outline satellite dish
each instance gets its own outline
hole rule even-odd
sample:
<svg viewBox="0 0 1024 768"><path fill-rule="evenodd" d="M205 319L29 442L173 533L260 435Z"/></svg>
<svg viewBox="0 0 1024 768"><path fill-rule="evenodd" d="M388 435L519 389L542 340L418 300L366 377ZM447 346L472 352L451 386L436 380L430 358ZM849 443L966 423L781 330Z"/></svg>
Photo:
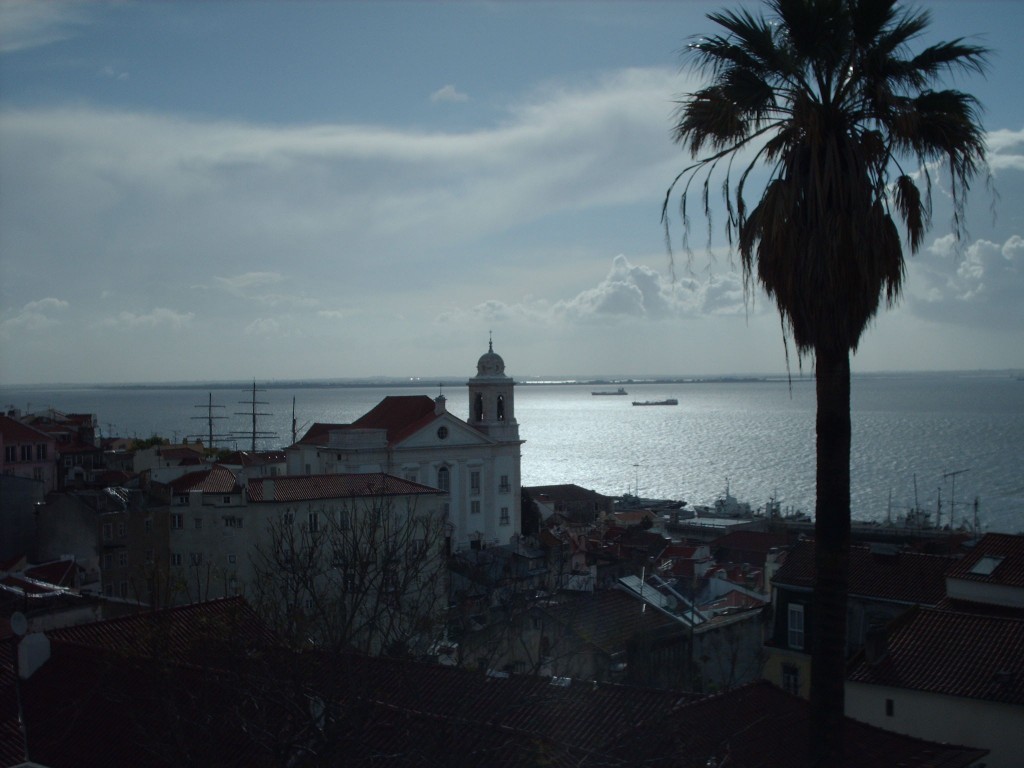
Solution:
<svg viewBox="0 0 1024 768"><path fill-rule="evenodd" d="M16 611L10 616L10 626L13 633L20 637L24 636L27 632L28 628L28 622L26 617L23 613Z"/></svg>

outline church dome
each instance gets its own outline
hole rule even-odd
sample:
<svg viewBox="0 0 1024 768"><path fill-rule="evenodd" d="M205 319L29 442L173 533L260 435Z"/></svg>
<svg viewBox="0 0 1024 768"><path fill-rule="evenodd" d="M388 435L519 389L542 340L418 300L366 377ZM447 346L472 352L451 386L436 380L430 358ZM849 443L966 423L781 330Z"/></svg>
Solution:
<svg viewBox="0 0 1024 768"><path fill-rule="evenodd" d="M493 342L489 340L489 348L487 352L479 358L477 365L477 376L504 376L505 366L504 362L500 355L493 351Z"/></svg>

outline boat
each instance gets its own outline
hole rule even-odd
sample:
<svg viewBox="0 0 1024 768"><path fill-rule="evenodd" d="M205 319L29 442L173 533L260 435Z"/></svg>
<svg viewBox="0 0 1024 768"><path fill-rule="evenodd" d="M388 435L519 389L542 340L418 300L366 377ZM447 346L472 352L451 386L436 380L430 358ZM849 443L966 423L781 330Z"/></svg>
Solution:
<svg viewBox="0 0 1024 768"><path fill-rule="evenodd" d="M620 387L615 391L592 391L592 395L597 396L623 396L629 394L624 388Z"/></svg>
<svg viewBox="0 0 1024 768"><path fill-rule="evenodd" d="M678 401L675 397L662 400L654 401L633 401L632 406L673 406L678 405Z"/></svg>

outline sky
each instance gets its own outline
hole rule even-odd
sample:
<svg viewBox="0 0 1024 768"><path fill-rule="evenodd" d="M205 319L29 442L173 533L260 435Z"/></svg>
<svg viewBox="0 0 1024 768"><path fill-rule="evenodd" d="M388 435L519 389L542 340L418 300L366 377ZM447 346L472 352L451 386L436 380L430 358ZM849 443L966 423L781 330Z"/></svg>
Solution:
<svg viewBox="0 0 1024 768"><path fill-rule="evenodd" d="M660 218L666 188L691 158L670 139L675 105L702 82L680 57L687 43L714 29L705 14L737 2L239 2L5 2L0 3L0 384L141 382L471 376L491 336L512 377L691 376L784 372L787 353L776 309L762 292L748 295L717 220L693 217L688 255L679 218L670 216L671 255ZM967 236L958 244L951 234L949 200L937 185L933 227L908 266L904 297L869 327L852 362L854 372L1024 368L1024 62L1018 51L1024 2L935 2L925 44L965 36L992 49L987 77L955 75L945 82L982 100L992 176L977 180L968 203Z"/></svg>

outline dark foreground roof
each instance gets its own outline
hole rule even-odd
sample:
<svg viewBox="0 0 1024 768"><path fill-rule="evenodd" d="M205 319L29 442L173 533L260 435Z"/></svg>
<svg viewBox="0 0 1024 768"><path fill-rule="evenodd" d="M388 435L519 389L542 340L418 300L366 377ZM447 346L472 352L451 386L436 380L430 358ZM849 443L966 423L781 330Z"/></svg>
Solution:
<svg viewBox="0 0 1024 768"><path fill-rule="evenodd" d="M807 741L808 703L763 682L697 701L678 692L574 681L565 686L535 677L491 677L472 671L410 661L313 652L297 655L264 645L268 636L242 601L221 602L51 633L51 658L21 685L31 759L54 768L122 765L143 766L204 765L488 766L522 768L544 765L586 768L644 765L686 768L727 765L731 768L799 768L810 765L801 748ZM847 766L965 768L984 756L984 751L925 742L847 720ZM10 643L0 644L0 766L26 759L17 725ZM153 656L147 650L155 626L174 637ZM196 662L202 642L212 643L211 665ZM310 711L324 713L313 734L308 725Z"/></svg>

